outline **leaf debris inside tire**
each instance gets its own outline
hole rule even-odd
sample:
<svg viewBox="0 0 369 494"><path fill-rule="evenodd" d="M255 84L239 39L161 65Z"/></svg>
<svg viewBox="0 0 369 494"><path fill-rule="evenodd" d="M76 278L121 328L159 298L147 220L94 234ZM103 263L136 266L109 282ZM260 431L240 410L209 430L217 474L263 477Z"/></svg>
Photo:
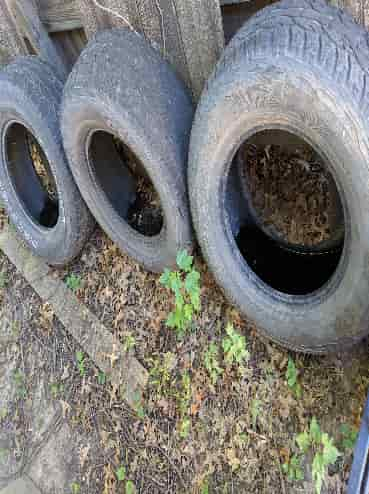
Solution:
<svg viewBox="0 0 369 494"><path fill-rule="evenodd" d="M298 244L308 246L313 246L330 238L332 233L328 211L332 206L329 185L329 172L313 149L308 146L303 146L292 151L276 145L259 146L247 143L241 151L241 175L246 180L252 205L260 220L266 230L274 231L275 235L292 244Z"/></svg>
<svg viewBox="0 0 369 494"><path fill-rule="evenodd" d="M127 220L131 227L143 235L148 236L154 236L160 233L163 225L163 217L159 197L149 179L145 177L139 177L137 180L136 199L129 209Z"/></svg>
<svg viewBox="0 0 369 494"><path fill-rule="evenodd" d="M116 138L114 140L116 148L122 160L126 165L134 176L136 180L136 196L134 201L129 208L127 218L128 224L139 233L145 236L152 237L159 234L163 226L163 215L160 202L160 198L146 172L143 167L130 150L124 146L120 140Z"/></svg>

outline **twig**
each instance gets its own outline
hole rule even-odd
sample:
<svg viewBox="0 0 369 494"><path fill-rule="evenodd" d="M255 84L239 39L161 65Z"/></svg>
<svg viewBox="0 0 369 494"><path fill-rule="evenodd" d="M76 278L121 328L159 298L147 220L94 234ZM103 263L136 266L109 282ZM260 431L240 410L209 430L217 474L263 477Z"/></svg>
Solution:
<svg viewBox="0 0 369 494"><path fill-rule="evenodd" d="M98 0L92 0L95 5L95 6L108 13L120 19L134 32L138 35L137 31L135 30L133 26L129 21L128 19L109 8L100 4Z"/></svg>
<svg viewBox="0 0 369 494"><path fill-rule="evenodd" d="M250 429L247 429L246 431L247 433L256 437L266 442L269 442L268 438L263 435L260 434Z"/></svg>
<svg viewBox="0 0 369 494"><path fill-rule="evenodd" d="M162 455L166 458L168 463L177 475L178 478L184 490L185 488L185 491L187 487L182 475L179 469L171 459L169 455L167 454L163 448L157 445L151 444L147 444L147 447L150 448L155 449L161 452Z"/></svg>
<svg viewBox="0 0 369 494"><path fill-rule="evenodd" d="M165 32L164 17L163 12L160 6L159 1L160 0L155 0L155 3L159 13L161 20L161 27L163 43L163 56L165 59L166 55L166 43Z"/></svg>

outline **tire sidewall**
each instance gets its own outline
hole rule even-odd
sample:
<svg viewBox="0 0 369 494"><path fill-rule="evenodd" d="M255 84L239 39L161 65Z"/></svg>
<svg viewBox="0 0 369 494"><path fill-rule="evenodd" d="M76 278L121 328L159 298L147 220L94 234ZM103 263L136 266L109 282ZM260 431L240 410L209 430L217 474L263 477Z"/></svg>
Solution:
<svg viewBox="0 0 369 494"><path fill-rule="evenodd" d="M141 261L147 269L156 272L161 272L165 267L174 265L177 252L184 245L191 245L191 230L183 231L183 219L189 214L185 211L181 211L177 202L186 204L186 199L181 196L176 180L175 172L163 158L160 168L153 157L158 156L155 152L155 144L145 135L136 132L137 125L131 122L132 114L124 109L119 115L113 111L112 107L95 97L85 97L74 101L70 97L65 99L62 111L62 132L65 149L70 160L70 166L75 180L78 185L84 199L98 222L115 243L132 257ZM164 218L164 226L160 233L153 237L148 237L137 232L117 213L105 194L91 173L87 157L87 145L90 135L97 130L107 132L118 138L130 149L143 165L159 196ZM189 219L186 224L191 225Z"/></svg>
<svg viewBox="0 0 369 494"><path fill-rule="evenodd" d="M235 66L231 74L227 73L217 79L202 100L193 130L190 153L190 187L191 203L197 234L205 256L219 283L227 294L266 336L286 346L307 351L324 351L361 339L368 331L368 306L367 295L369 287L369 233L368 229L369 201L367 186L369 179L367 164L369 158L367 137L368 133L364 120L358 118L347 95L316 77L302 67L292 72L287 65L282 69L271 64L263 68L261 63L255 67ZM283 296L260 281L248 267L239 252L226 219L223 194L229 165L237 150L246 137L256 131L265 129L265 124L297 132L326 156L343 198L346 224L345 248L336 274L324 288L308 298Z"/></svg>
<svg viewBox="0 0 369 494"><path fill-rule="evenodd" d="M32 249L39 255L47 259L52 259L55 264L63 263L65 259L69 257L72 247L69 243L69 237L68 232L72 229L71 224L72 220L67 213L68 196L75 186L70 178L70 183L65 184L65 175L60 172L60 164L66 161L61 142L61 138L54 125L47 121L39 107L35 107L27 96L16 87L9 87L7 91L2 84L2 93L0 97L0 137L1 141L0 166L0 193L5 206L11 220ZM54 227L48 228L43 227L34 220L27 211L15 189L7 169L8 166L4 146L4 134L10 122L18 123L24 126L36 139L43 151L48 161L57 188L59 205L58 221Z"/></svg>

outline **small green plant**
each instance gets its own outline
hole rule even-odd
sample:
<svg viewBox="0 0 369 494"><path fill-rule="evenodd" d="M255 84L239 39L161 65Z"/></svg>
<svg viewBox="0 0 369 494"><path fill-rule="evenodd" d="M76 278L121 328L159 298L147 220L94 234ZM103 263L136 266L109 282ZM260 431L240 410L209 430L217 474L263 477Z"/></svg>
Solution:
<svg viewBox="0 0 369 494"><path fill-rule="evenodd" d="M172 380L172 372L174 365L175 360L175 356L172 352L168 352L164 354L162 361L160 358L155 359L151 359L152 367L149 374L150 376L150 384L156 388L157 396L159 397L166 396L168 393L169 386Z"/></svg>
<svg viewBox="0 0 369 494"><path fill-rule="evenodd" d="M66 277L66 284L69 289L73 292L76 292L81 286L82 280L81 282L81 277L72 273Z"/></svg>
<svg viewBox="0 0 369 494"><path fill-rule="evenodd" d="M209 346L204 355L204 364L207 371L211 380L213 386L215 386L217 382L219 377L223 374L223 370L220 366L218 356L219 358L219 349L217 345L212 341Z"/></svg>
<svg viewBox="0 0 369 494"><path fill-rule="evenodd" d="M124 481L126 478L126 468L124 466L120 466L116 471L117 480L120 481Z"/></svg>
<svg viewBox="0 0 369 494"><path fill-rule="evenodd" d="M209 494L209 484L208 480L204 480L201 486L201 494Z"/></svg>
<svg viewBox="0 0 369 494"><path fill-rule="evenodd" d="M5 408L1 408L0 411L0 420L4 420L7 416L8 414L8 410Z"/></svg>
<svg viewBox="0 0 369 494"><path fill-rule="evenodd" d="M106 374L104 372L100 371L99 370L97 380L99 385L105 385L106 383Z"/></svg>
<svg viewBox="0 0 369 494"><path fill-rule="evenodd" d="M191 426L191 419L188 417L186 417L180 422L179 427L179 435L182 439L186 439L188 436L190 432Z"/></svg>
<svg viewBox="0 0 369 494"><path fill-rule="evenodd" d="M63 393L64 389L64 388L63 384L53 383L51 383L50 386L50 391L53 398L55 399Z"/></svg>
<svg viewBox="0 0 369 494"><path fill-rule="evenodd" d="M21 330L19 321L13 321L13 323L11 325L11 331L14 338L18 339L18 338L20 334L20 330Z"/></svg>
<svg viewBox="0 0 369 494"><path fill-rule="evenodd" d="M19 369L14 372L13 377L17 395L21 398L25 398L27 394L27 390L25 384L25 376Z"/></svg>
<svg viewBox="0 0 369 494"><path fill-rule="evenodd" d="M9 450L6 448L0 448L0 464L6 463L5 462L6 460L9 455Z"/></svg>
<svg viewBox="0 0 369 494"><path fill-rule="evenodd" d="M315 485L316 493L320 494L324 478L326 474L328 466L334 464L340 455L339 452L333 443L333 439L329 437L327 433L323 433L315 417L313 417L310 424L309 430L298 435L296 439L297 444L302 452L305 453L310 449L313 451L314 455L312 466L312 475Z"/></svg>
<svg viewBox="0 0 369 494"><path fill-rule="evenodd" d="M81 490L80 484L75 482L74 481L71 485L71 493L74 494L80 494Z"/></svg>
<svg viewBox="0 0 369 494"><path fill-rule="evenodd" d="M353 450L355 446L358 434L358 430L354 427L351 426L347 424L342 424L339 429L339 430L341 437L341 442L340 442L342 449L347 450Z"/></svg>
<svg viewBox="0 0 369 494"><path fill-rule="evenodd" d="M9 283L9 279L7 273L3 271L1 271L0 274L0 289L4 289L7 285Z"/></svg>
<svg viewBox="0 0 369 494"><path fill-rule="evenodd" d="M77 363L77 367L79 371L81 377L85 376L86 372L85 361L85 357L83 352L81 351L77 351L76 354Z"/></svg>
<svg viewBox="0 0 369 494"><path fill-rule="evenodd" d="M125 494L134 494L136 491L134 484L131 480L126 480L126 468L123 466L121 466L115 471L118 482L125 482Z"/></svg>
<svg viewBox="0 0 369 494"><path fill-rule="evenodd" d="M178 252L176 261L179 269L175 271L171 271L167 268L160 278L160 283L173 293L175 298L174 302L175 306L174 310L170 313L166 321L166 325L170 328L175 329L179 338L182 338L192 323L194 314L200 310L200 274L193 266L193 257L189 255L186 250Z"/></svg>
<svg viewBox="0 0 369 494"><path fill-rule="evenodd" d="M125 336L123 344L123 351L126 352L127 352L135 347L136 343L136 341L134 337L131 333L129 333Z"/></svg>
<svg viewBox="0 0 369 494"><path fill-rule="evenodd" d="M178 431L181 438L186 439L189 435L192 423L189 416L189 412L192 396L191 381L190 376L188 372L184 372L180 381L178 390L174 392L174 396L176 399L180 414L180 419Z"/></svg>
<svg viewBox="0 0 369 494"><path fill-rule="evenodd" d="M224 357L227 364L230 365L236 364L241 365L245 362L249 360L250 355L247 349L246 341L245 337L236 332L232 324L228 323L226 330L227 336L223 338L222 345L224 353Z"/></svg>
<svg viewBox="0 0 369 494"><path fill-rule="evenodd" d="M134 494L136 493L136 489L134 484L133 481L129 480L126 482L125 489L125 494Z"/></svg>
<svg viewBox="0 0 369 494"><path fill-rule="evenodd" d="M251 412L252 426L254 430L255 430L257 423L257 421L261 411L261 405L262 405L261 401L255 398L255 399L252 400L251 405Z"/></svg>
<svg viewBox="0 0 369 494"><path fill-rule="evenodd" d="M191 382L190 376L188 372L184 372L182 376L181 383L181 391L177 397L178 398L179 408L182 416L189 412L188 411L192 397Z"/></svg>
<svg viewBox="0 0 369 494"><path fill-rule="evenodd" d="M287 476L288 480L293 481L300 481L304 479L304 473L302 469L301 463L301 459L298 455L293 455L290 460L282 465L282 469L283 471Z"/></svg>
<svg viewBox="0 0 369 494"><path fill-rule="evenodd" d="M134 394L134 402L133 407L138 417L142 420L144 419L145 415L144 403L142 393L143 392L137 391Z"/></svg>
<svg viewBox="0 0 369 494"><path fill-rule="evenodd" d="M292 358L290 357L289 356L286 374L285 376L287 381L288 386L292 391L295 394L296 398L300 398L302 393L301 388L301 386L298 381L298 372L295 364Z"/></svg>

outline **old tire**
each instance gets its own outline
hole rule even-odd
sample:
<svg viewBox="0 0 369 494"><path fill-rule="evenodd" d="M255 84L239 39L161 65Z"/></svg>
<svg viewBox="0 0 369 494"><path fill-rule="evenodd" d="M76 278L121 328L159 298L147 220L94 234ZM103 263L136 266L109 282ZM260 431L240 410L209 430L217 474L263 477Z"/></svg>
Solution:
<svg viewBox="0 0 369 494"><path fill-rule="evenodd" d="M195 100L199 98L203 87L221 54L224 46L224 37L219 0L185 0L145 0L138 2L134 0L99 0L100 8L93 0L78 0L84 25L88 38L92 37L98 31L115 27L127 28L127 20L131 27L142 34L159 49L163 57L169 61L177 73L191 90Z"/></svg>
<svg viewBox="0 0 369 494"><path fill-rule="evenodd" d="M203 253L216 278L229 297L256 325L263 335L291 349L314 353L342 349L358 341L368 333L369 287L369 170L367 165L369 158L369 72L369 55L367 33L345 14L319 0L289 0L269 7L252 18L231 41L215 71L199 104L191 137L189 168L190 199L194 224ZM242 142L262 129L276 129L287 131L304 139L323 156L339 190L345 217L345 238L342 254L332 276L317 289L302 295L293 295L276 290L257 276L253 267L242 256L232 232L227 198L232 160ZM282 277L288 273L289 265L279 267ZM251 235L247 240L249 247L257 240Z"/></svg>
<svg viewBox="0 0 369 494"><path fill-rule="evenodd" d="M59 113L63 84L56 78L50 66L35 57L20 57L4 69L0 75L0 133L1 137L0 168L0 195L11 221L32 250L51 265L65 265L78 255L92 230L94 222L76 187L64 153L59 125ZM35 140L44 156L48 179L52 180L56 188L57 197L51 200L37 172L31 156L29 138Z"/></svg>
<svg viewBox="0 0 369 494"><path fill-rule="evenodd" d="M87 204L100 225L119 247L148 269L154 271L162 271L164 267L174 265L178 250L192 247L192 233L188 203L186 177L188 144L193 114L191 101L183 84L179 81L170 67L142 37L126 29L115 29L99 33L85 49L70 76L65 88L62 110L62 130L65 148L74 177ZM149 178L160 200L164 221L163 227L154 235L148 236L138 232L127 221L128 211L137 187L126 161L119 162L111 142L111 137L118 138Z"/></svg>

